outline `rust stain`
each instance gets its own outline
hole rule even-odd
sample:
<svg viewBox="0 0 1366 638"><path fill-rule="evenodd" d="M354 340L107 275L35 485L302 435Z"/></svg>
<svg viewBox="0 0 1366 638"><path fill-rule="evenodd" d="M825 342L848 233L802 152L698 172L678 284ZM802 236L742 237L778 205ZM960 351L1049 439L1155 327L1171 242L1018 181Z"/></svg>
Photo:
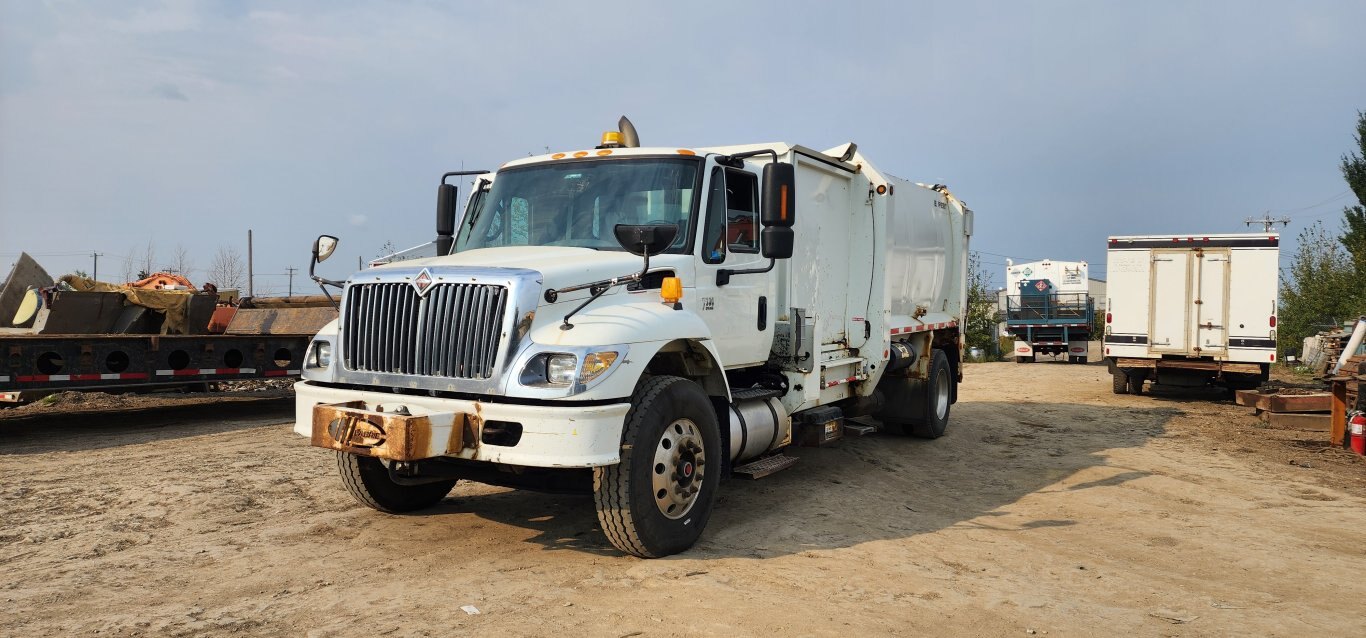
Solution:
<svg viewBox="0 0 1366 638"><path fill-rule="evenodd" d="M318 447L397 461L412 461L431 457L433 429L430 417L393 414L366 410L362 400L336 404L321 404L314 407L311 444ZM466 442L479 440L466 437L467 425L464 415L456 414L444 449L447 453L460 450Z"/></svg>
<svg viewBox="0 0 1366 638"><path fill-rule="evenodd" d="M535 313L533 310L524 314L517 324L517 335L519 339L524 337L529 331L532 325L534 319Z"/></svg>

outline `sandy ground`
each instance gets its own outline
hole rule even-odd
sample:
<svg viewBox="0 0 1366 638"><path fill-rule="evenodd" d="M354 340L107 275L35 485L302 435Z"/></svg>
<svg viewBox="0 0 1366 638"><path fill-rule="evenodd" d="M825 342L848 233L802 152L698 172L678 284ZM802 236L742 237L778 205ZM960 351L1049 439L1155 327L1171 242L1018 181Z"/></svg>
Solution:
<svg viewBox="0 0 1366 638"><path fill-rule="evenodd" d="M1113 396L1104 366L971 364L946 437L931 442L880 435L849 439L831 449L797 449L798 465L766 480L728 482L701 544L683 556L651 561L621 556L598 533L590 497L544 495L462 483L441 505L419 515L389 516L356 505L338 484L332 458L289 432L288 398L152 409L116 407L106 411L0 411L0 635L181 635L342 636L563 635L612 636L926 635L1361 636L1365 596L1366 463L1324 444L1322 433L1271 431L1215 393Z"/></svg>

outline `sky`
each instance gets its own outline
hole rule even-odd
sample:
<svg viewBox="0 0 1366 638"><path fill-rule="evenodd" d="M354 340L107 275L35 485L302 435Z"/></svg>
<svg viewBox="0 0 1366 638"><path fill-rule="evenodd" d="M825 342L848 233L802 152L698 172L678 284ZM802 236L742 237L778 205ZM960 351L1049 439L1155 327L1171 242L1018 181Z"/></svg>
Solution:
<svg viewBox="0 0 1366 638"><path fill-rule="evenodd" d="M160 266L184 251L197 284L220 248L247 254L247 230L253 231L256 294L285 294L291 267L295 293L316 291L305 277L312 239L322 232L342 238L337 256L320 268L338 279L389 243L403 249L434 237L435 188L443 171L492 167L529 154L591 147L625 113L648 145L686 147L780 141L821 149L852 141L880 170L915 181L946 184L977 213L973 247L1000 286L1006 258L1084 260L1103 279L1107 235L1244 232L1246 217L1289 216L1281 263L1288 263L1296 234L1317 220L1337 229L1343 206L1356 204L1337 166L1351 149L1357 112L1366 109L1366 2L807 2L332 2L124 1L0 0L0 268L26 250L55 275L98 267L101 279L114 279L151 247Z"/></svg>

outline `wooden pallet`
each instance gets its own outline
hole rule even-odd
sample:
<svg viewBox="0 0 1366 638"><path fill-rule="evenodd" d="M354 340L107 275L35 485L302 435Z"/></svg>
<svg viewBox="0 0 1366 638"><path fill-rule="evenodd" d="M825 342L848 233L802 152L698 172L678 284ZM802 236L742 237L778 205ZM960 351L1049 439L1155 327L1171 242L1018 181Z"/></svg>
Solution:
<svg viewBox="0 0 1366 638"><path fill-rule="evenodd" d="M1253 407L1260 411L1279 413L1327 412L1331 409L1332 394L1328 392L1309 394L1293 394L1263 393L1253 390L1242 390L1237 392L1235 402L1239 405Z"/></svg>

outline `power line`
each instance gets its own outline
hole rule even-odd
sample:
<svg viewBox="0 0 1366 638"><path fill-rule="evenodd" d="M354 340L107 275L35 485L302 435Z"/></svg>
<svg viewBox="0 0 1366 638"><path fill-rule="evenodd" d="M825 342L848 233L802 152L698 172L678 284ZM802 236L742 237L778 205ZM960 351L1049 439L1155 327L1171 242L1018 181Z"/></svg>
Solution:
<svg viewBox="0 0 1366 638"><path fill-rule="evenodd" d="M1340 199L1344 196L1354 192L1349 189L1320 202L1311 205L1293 209L1274 209L1276 212L1289 213L1299 212L1319 207Z"/></svg>

